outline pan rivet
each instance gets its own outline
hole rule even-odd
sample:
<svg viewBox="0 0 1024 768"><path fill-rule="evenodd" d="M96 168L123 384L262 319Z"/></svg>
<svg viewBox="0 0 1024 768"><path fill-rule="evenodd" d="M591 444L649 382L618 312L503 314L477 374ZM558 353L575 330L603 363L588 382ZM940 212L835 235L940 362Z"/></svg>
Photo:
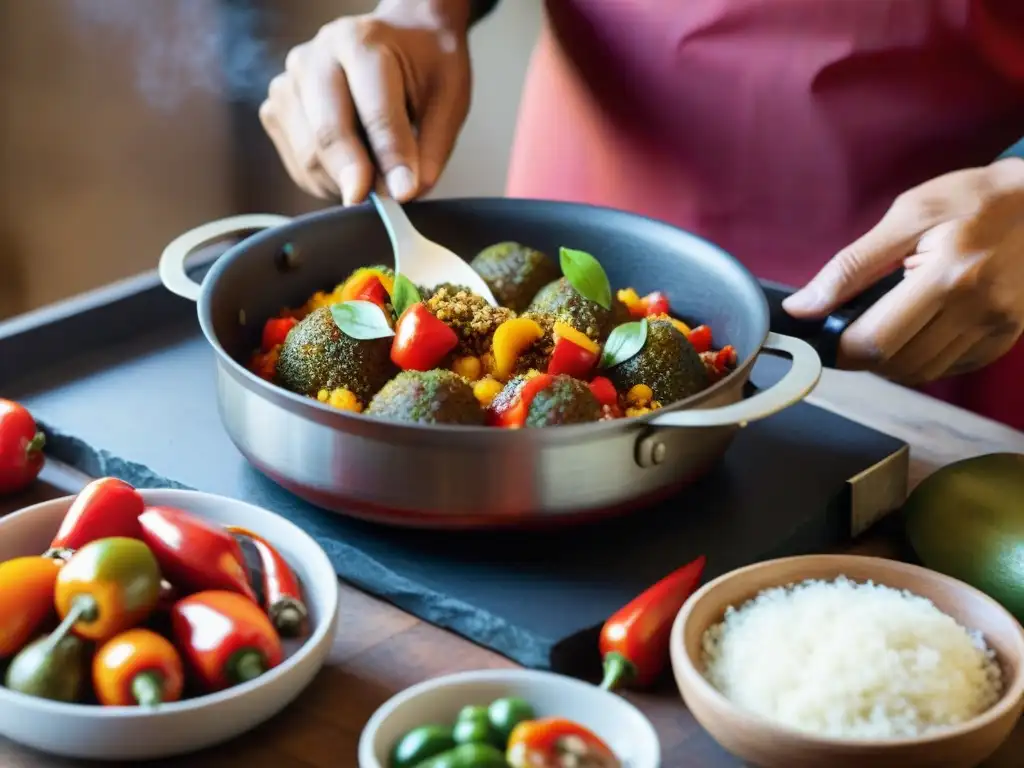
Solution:
<svg viewBox="0 0 1024 768"><path fill-rule="evenodd" d="M657 465L662 463L666 456L667 449L665 444L661 442L657 442L651 448L651 460L653 464Z"/></svg>
<svg viewBox="0 0 1024 768"><path fill-rule="evenodd" d="M278 252L275 259L276 265L279 271L286 272L296 269L299 265L300 261L298 251L293 243L285 243Z"/></svg>

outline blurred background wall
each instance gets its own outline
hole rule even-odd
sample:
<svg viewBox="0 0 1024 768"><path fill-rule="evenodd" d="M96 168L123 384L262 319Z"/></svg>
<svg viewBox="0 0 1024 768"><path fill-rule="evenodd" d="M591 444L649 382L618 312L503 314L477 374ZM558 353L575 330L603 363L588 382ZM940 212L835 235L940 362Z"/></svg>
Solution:
<svg viewBox="0 0 1024 768"><path fill-rule="evenodd" d="M239 212L264 211L297 214L321 205L290 185L258 123L257 110L270 78L279 71L289 47L313 35L319 26L336 15L369 11L376 0L0 0L0 319L153 268L164 244L181 232L202 222ZM503 0L498 10L471 34L475 77L472 109L447 172L431 196L501 195L522 80L541 19L541 0Z"/></svg>

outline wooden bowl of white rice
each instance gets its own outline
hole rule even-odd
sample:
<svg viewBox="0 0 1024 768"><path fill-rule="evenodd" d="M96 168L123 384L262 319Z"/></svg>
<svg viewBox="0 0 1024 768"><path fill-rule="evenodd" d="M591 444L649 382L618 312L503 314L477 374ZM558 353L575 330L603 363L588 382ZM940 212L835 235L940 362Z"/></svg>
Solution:
<svg viewBox="0 0 1024 768"><path fill-rule="evenodd" d="M967 584L927 569L888 559L840 555L815 555L769 561L732 571L703 586L686 604L674 624L671 645L673 670L684 701L698 722L727 750L748 763L765 768L929 768L971 768L986 759L1007 739L1024 710L1024 628L998 603Z"/></svg>

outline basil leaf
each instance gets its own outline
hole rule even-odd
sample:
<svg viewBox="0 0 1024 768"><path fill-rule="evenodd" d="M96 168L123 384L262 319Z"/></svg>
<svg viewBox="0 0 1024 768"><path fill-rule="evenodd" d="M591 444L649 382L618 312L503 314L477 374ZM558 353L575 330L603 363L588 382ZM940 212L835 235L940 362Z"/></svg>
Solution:
<svg viewBox="0 0 1024 768"><path fill-rule="evenodd" d="M341 331L351 338L359 340L368 340L388 337L395 335L384 312L378 305L368 301L353 300L332 305L330 309L335 323Z"/></svg>
<svg viewBox="0 0 1024 768"><path fill-rule="evenodd" d="M611 287L607 276L601 264L592 256L586 252L562 247L560 251L560 264L563 274L575 290L585 298L596 303L606 310L611 310Z"/></svg>
<svg viewBox="0 0 1024 768"><path fill-rule="evenodd" d="M396 274L393 288L392 303L396 316L400 317L405 310L413 304L420 303L422 299L415 285L406 277L402 274Z"/></svg>
<svg viewBox="0 0 1024 768"><path fill-rule="evenodd" d="M640 352L646 342L648 330L648 322L646 318L640 320L622 324L614 328L604 346L600 365L604 368L614 367L628 360Z"/></svg>

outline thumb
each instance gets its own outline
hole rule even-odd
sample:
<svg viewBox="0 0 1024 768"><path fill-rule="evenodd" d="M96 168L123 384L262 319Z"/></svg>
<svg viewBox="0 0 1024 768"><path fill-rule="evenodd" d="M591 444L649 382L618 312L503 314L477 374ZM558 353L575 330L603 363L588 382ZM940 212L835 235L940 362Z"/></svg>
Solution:
<svg viewBox="0 0 1024 768"><path fill-rule="evenodd" d="M442 90L431 102L420 122L418 140L419 146L420 180L423 190L431 189L438 180L452 152L459 133L468 113L468 97L456 88Z"/></svg>
<svg viewBox="0 0 1024 768"><path fill-rule="evenodd" d="M802 288L783 302L783 307L792 317L809 319L824 317L858 295L894 269L913 248L919 235L918 228L905 221L901 222L890 215L885 217L873 228L854 242L841 250Z"/></svg>

